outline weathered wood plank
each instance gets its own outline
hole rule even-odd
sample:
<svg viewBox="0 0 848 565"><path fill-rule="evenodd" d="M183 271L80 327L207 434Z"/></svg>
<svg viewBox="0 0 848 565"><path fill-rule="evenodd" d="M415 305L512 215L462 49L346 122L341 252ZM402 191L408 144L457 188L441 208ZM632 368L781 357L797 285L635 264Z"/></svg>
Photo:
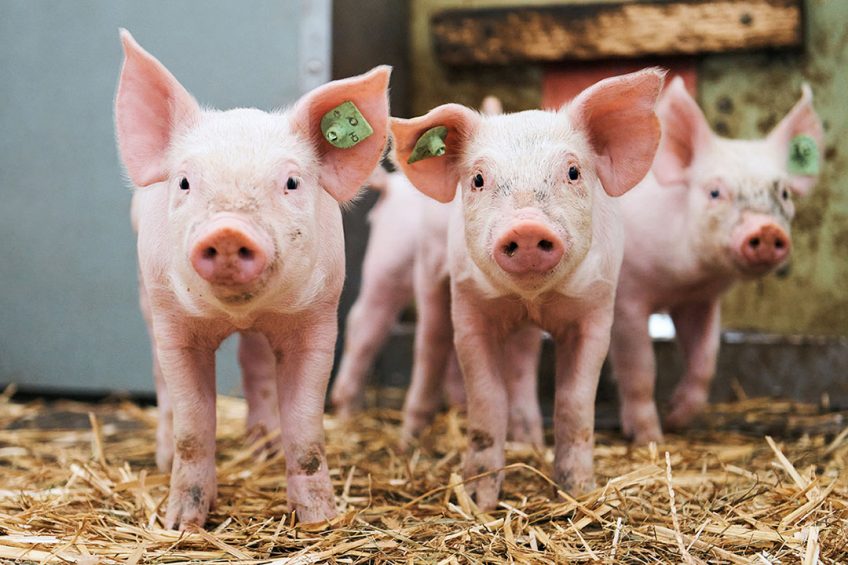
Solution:
<svg viewBox="0 0 848 565"><path fill-rule="evenodd" d="M444 63L451 65L495 64L612 58L630 58L651 55L675 55L773 48L800 47L803 41L802 0L631 0L614 3L607 3L505 8L447 10L434 14L431 20L431 30L436 56Z"/></svg>

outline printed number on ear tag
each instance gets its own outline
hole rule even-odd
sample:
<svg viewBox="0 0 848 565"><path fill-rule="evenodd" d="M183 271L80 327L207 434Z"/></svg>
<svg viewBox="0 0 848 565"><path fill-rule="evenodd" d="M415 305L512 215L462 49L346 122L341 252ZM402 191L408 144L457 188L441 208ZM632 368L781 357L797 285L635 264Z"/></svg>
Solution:
<svg viewBox="0 0 848 565"><path fill-rule="evenodd" d="M421 135L415 145L407 161L410 164L425 159L443 156L446 152L446 146L445 141L448 131L446 126L437 126L428 130Z"/></svg>
<svg viewBox="0 0 848 565"><path fill-rule="evenodd" d="M321 130L324 137L331 145L343 149L351 148L373 134L373 129L352 101L347 101L327 112L321 119Z"/></svg>
<svg viewBox="0 0 848 565"><path fill-rule="evenodd" d="M798 135L793 138L790 143L788 169L790 173L798 175L813 176L819 174L819 154L818 147L814 139L807 135Z"/></svg>

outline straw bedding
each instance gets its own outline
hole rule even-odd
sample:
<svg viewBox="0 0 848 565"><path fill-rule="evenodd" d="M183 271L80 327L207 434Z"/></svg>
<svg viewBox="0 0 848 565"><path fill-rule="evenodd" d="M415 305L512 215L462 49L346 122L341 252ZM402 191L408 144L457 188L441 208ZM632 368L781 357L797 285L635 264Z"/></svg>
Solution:
<svg viewBox="0 0 848 565"><path fill-rule="evenodd" d="M286 509L284 462L280 455L256 454L244 443L244 402L225 396L219 400L218 460L219 500L204 531L181 533L161 529L169 478L157 472L154 463L155 410L119 400L99 404L15 402L8 393L0 398L0 562L149 563L194 562L289 563L340 562L474 563L478 562L729 563L847 563L848 555L848 419L845 414L786 402L752 400L713 407L699 430L680 436L669 436L665 444L634 449L613 432L599 432L595 454L598 489L576 500L551 485L551 449L538 452L511 444L501 508L482 515L465 492L460 476L464 440L462 416L444 413L410 455L396 451L400 414L395 410L374 408L344 428L329 415L326 420L328 457L340 515L334 524L310 528L294 525Z"/></svg>

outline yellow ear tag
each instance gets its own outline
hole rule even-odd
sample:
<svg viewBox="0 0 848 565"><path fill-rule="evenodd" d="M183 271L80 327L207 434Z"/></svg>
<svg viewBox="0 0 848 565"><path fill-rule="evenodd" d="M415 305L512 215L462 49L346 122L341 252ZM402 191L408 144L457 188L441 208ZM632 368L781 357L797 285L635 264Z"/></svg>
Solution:
<svg viewBox="0 0 848 565"><path fill-rule="evenodd" d="M446 152L446 146L445 141L448 131L447 127L443 126L436 126L424 132L417 141L407 161L410 164L425 159L443 156Z"/></svg>
<svg viewBox="0 0 848 565"><path fill-rule="evenodd" d="M347 101L327 112L321 119L321 130L324 137L331 145L344 149L352 147L373 134L373 129L352 101Z"/></svg>

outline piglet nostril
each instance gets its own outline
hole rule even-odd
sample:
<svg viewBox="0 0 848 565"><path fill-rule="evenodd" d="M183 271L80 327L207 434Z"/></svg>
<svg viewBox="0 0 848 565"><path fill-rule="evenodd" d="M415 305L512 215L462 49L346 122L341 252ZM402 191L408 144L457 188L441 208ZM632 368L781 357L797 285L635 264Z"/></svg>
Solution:
<svg viewBox="0 0 848 565"><path fill-rule="evenodd" d="M537 243L538 247L544 251L550 251L552 250L554 246L552 242L548 240L541 240L538 244Z"/></svg>
<svg viewBox="0 0 848 565"><path fill-rule="evenodd" d="M774 243L774 247L777 249L783 249L785 245L783 240L778 238L779 239L776 239Z"/></svg>
<svg viewBox="0 0 848 565"><path fill-rule="evenodd" d="M217 249L213 247L208 247L203 250L202 255L205 259L213 259L216 257L217 253Z"/></svg>
<svg viewBox="0 0 848 565"><path fill-rule="evenodd" d="M253 259L254 254L252 250L251 250L246 247L239 247L238 254L239 258L244 260L248 260Z"/></svg>
<svg viewBox="0 0 848 565"><path fill-rule="evenodd" d="M756 249L759 245L760 241L759 237L754 237L749 240L749 244L751 247Z"/></svg>
<svg viewBox="0 0 848 565"><path fill-rule="evenodd" d="M507 256L512 257L515 253L517 250L519 246L518 245L515 241L514 241L509 242L505 247L504 245L504 250L507 255Z"/></svg>

